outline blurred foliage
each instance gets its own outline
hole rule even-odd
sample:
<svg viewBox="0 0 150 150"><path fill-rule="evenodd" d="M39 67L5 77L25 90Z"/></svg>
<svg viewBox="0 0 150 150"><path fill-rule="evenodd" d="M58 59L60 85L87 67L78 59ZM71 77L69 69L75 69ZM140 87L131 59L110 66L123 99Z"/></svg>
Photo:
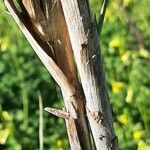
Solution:
<svg viewBox="0 0 150 150"><path fill-rule="evenodd" d="M109 4L106 15L100 42L103 57L110 96L110 100L113 108L114 124L120 147L121 150L150 150L150 72L150 37L150 23L149 0L112 0ZM2 0L0 2L0 149L10 150L31 149L38 149L39 147L38 135L39 121L39 110L37 92L38 91L42 92L43 106L63 107L63 101L60 95L59 89L36 55L35 54L11 17L5 10ZM59 150L64 149L68 149L68 143L64 121L48 114L44 111L44 149ZM92 12L98 16L100 7L100 0L90 0L90 3Z"/></svg>

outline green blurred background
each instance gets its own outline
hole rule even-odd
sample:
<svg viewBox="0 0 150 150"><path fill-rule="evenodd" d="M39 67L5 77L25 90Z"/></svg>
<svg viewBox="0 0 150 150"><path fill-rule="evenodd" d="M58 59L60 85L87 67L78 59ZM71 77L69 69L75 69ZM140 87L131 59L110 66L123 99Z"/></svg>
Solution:
<svg viewBox="0 0 150 150"><path fill-rule="evenodd" d="M102 35L100 39L100 43L104 61L109 91L110 99L113 108L114 126L119 140L120 150L150 150L150 15L149 0L112 0L109 4L106 14ZM11 17L6 11L2 1L0 1L0 149L9 150L21 150L39 149L39 103L38 90L41 94L44 107L48 106L60 108L63 107L63 101L59 89L54 81L42 64ZM44 149L57 150L65 150L69 149L65 126L65 122L61 119L55 117L44 112ZM98 17L101 0L90 0L91 9L94 17L94 13Z"/></svg>

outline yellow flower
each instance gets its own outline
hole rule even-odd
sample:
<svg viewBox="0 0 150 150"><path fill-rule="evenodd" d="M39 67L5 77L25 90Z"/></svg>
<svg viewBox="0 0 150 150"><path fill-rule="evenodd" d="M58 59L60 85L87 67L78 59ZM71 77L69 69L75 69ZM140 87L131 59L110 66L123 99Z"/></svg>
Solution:
<svg viewBox="0 0 150 150"><path fill-rule="evenodd" d="M109 9L107 9L106 12L105 19L109 21L112 21L114 18L111 10Z"/></svg>
<svg viewBox="0 0 150 150"><path fill-rule="evenodd" d="M126 115L123 114L119 116L118 117L119 122L125 125L129 124L128 123L128 119Z"/></svg>
<svg viewBox="0 0 150 150"><path fill-rule="evenodd" d="M113 81L112 84L112 92L114 93L118 93L123 89L124 85L124 83L123 82L119 82Z"/></svg>
<svg viewBox="0 0 150 150"><path fill-rule="evenodd" d="M59 140L57 140L57 148L59 148L59 150L62 148L62 142L59 138Z"/></svg>
<svg viewBox="0 0 150 150"><path fill-rule="evenodd" d="M118 37L115 38L109 43L109 47L112 48L122 48L123 50L124 44L124 43L122 39Z"/></svg>
<svg viewBox="0 0 150 150"><path fill-rule="evenodd" d="M10 132L10 130L8 129L3 129L5 130L0 130L0 144L5 144Z"/></svg>
<svg viewBox="0 0 150 150"><path fill-rule="evenodd" d="M123 0L123 5L126 7L133 1L131 0Z"/></svg>
<svg viewBox="0 0 150 150"><path fill-rule="evenodd" d="M140 49L140 51L139 51L141 56L147 58L149 58L150 56L149 52L148 51L144 49Z"/></svg>
<svg viewBox="0 0 150 150"><path fill-rule="evenodd" d="M116 1L112 1L111 4L111 8L116 11L117 10L119 9L119 6L117 2Z"/></svg>
<svg viewBox="0 0 150 150"><path fill-rule="evenodd" d="M12 119L10 115L9 115L7 111L3 111L2 114L5 120L7 121L11 121Z"/></svg>
<svg viewBox="0 0 150 150"><path fill-rule="evenodd" d="M141 138L143 134L144 133L140 130L138 130L134 132L133 135L134 139L137 140L141 139Z"/></svg>
<svg viewBox="0 0 150 150"><path fill-rule="evenodd" d="M138 147L137 150L150 150L150 145L146 144L144 141L140 140L138 143Z"/></svg>
<svg viewBox="0 0 150 150"><path fill-rule="evenodd" d="M127 92L126 101L127 102L129 103L129 101L130 103L133 97L133 91L130 87Z"/></svg>
<svg viewBox="0 0 150 150"><path fill-rule="evenodd" d="M131 52L129 51L125 52L122 56L121 59L124 64L128 64L130 56L131 56Z"/></svg>
<svg viewBox="0 0 150 150"><path fill-rule="evenodd" d="M1 51L5 51L9 46L10 41L8 37L4 37L0 39L0 49Z"/></svg>

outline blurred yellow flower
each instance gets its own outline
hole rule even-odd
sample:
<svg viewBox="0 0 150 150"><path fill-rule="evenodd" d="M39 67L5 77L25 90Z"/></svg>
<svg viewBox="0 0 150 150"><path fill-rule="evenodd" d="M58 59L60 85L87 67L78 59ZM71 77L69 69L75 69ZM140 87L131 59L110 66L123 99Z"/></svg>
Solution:
<svg viewBox="0 0 150 150"><path fill-rule="evenodd" d="M59 138L59 140L57 140L57 148L59 148L59 150L61 150L62 146L62 142Z"/></svg>
<svg viewBox="0 0 150 150"><path fill-rule="evenodd" d="M118 37L114 38L109 44L109 47L112 48L122 48L123 49L124 47L124 43L122 39Z"/></svg>
<svg viewBox="0 0 150 150"><path fill-rule="evenodd" d="M112 1L111 4L113 9L118 10L119 8L119 6L117 2L116 1Z"/></svg>
<svg viewBox="0 0 150 150"><path fill-rule="evenodd" d="M149 58L150 57L150 53L146 50L144 49L140 49L140 51L139 51L141 56L147 58Z"/></svg>
<svg viewBox="0 0 150 150"><path fill-rule="evenodd" d="M131 52L130 51L126 51L121 57L121 59L124 64L128 64L130 56L131 56Z"/></svg>
<svg viewBox="0 0 150 150"><path fill-rule="evenodd" d="M126 115L123 114L118 116L118 121L123 124L126 125L128 124L128 119Z"/></svg>
<svg viewBox="0 0 150 150"><path fill-rule="evenodd" d="M8 129L3 129L5 130L0 130L0 144L5 144L10 132L10 130Z"/></svg>
<svg viewBox="0 0 150 150"><path fill-rule="evenodd" d="M130 103L133 97L133 92L132 88L128 88L126 99L126 102Z"/></svg>
<svg viewBox="0 0 150 150"><path fill-rule="evenodd" d="M134 132L133 135L134 139L137 140L141 139L141 138L143 134L144 133L140 130L138 130Z"/></svg>
<svg viewBox="0 0 150 150"><path fill-rule="evenodd" d="M146 144L144 141L140 140L138 143L138 147L137 150L150 150L150 145Z"/></svg>
<svg viewBox="0 0 150 150"><path fill-rule="evenodd" d="M119 82L113 81L112 84L112 92L115 93L119 93L124 87L124 83L123 82Z"/></svg>
<svg viewBox="0 0 150 150"><path fill-rule="evenodd" d="M9 47L10 41L8 37L2 37L4 38L0 38L0 50L3 51L4 51Z"/></svg>
<svg viewBox="0 0 150 150"><path fill-rule="evenodd" d="M9 115L7 111L3 111L2 114L5 120L7 121L11 121L12 119L10 115Z"/></svg>
<svg viewBox="0 0 150 150"><path fill-rule="evenodd" d="M125 7L129 5L132 1L133 0L123 0L123 6Z"/></svg>
<svg viewBox="0 0 150 150"><path fill-rule="evenodd" d="M114 17L113 16L112 11L109 9L107 9L106 12L105 19L109 21L112 21Z"/></svg>

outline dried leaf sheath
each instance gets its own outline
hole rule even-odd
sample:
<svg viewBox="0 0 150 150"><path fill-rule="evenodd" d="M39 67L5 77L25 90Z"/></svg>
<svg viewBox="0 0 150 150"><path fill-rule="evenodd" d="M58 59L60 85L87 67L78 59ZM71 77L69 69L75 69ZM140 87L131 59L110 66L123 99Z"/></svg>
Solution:
<svg viewBox="0 0 150 150"><path fill-rule="evenodd" d="M50 0L52 1L47 0L39 2L40 1L32 0L23 0L23 4L30 18L31 22L34 26L34 30L43 41L49 42L54 51L55 59L56 63L71 80L74 84L76 87L77 82L77 78L76 67L74 62L72 50L68 33L66 26L66 23L63 14L60 2L55 0ZM42 5L40 8L40 4Z"/></svg>
<svg viewBox="0 0 150 150"><path fill-rule="evenodd" d="M71 96L73 92L74 94L74 89L71 84L68 80L68 79L64 74L58 67L54 61L43 49L44 46L41 46L41 42L43 44L46 44L43 42L38 38L34 38L35 34L32 32L32 28L30 31L29 29L29 25L27 25L27 23L20 15L12 1L13 0L6 0L4 1L7 8L14 19L26 37L31 45L34 49L37 54L40 58L43 63L59 85L59 86L63 87L64 90L69 92Z"/></svg>

